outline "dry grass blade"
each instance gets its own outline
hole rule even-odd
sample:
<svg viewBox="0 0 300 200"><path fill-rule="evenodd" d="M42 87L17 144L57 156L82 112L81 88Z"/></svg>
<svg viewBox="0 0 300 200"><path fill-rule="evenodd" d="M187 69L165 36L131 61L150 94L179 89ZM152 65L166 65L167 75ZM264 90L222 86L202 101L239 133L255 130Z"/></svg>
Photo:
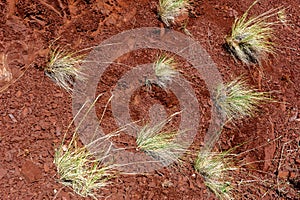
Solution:
<svg viewBox="0 0 300 200"><path fill-rule="evenodd" d="M174 24L174 22L176 18L177 17L184 14L188 12L187 8L189 5L189 4L188 0L159 0L158 13L162 21L164 22L166 26L171 26L169 25Z"/></svg>
<svg viewBox="0 0 300 200"><path fill-rule="evenodd" d="M183 144L181 144L175 141L175 137L180 133L174 132L165 132L161 131L162 129L167 123L171 118L163 121L162 122L151 127L148 125L144 126L138 133L136 139L137 149L141 150L145 152L162 163L166 165L171 163L180 161L179 154L180 154L186 151Z"/></svg>
<svg viewBox="0 0 300 200"><path fill-rule="evenodd" d="M85 80L85 78L84 74L80 71L79 66L83 61L83 55L77 55L77 51L73 53L62 50L61 51L58 47L53 50L51 50L50 55L50 60L44 70L46 75L52 79L55 83L64 89L68 92L72 92L72 87L74 83L75 79L81 81Z"/></svg>
<svg viewBox="0 0 300 200"><path fill-rule="evenodd" d="M279 23L281 21L275 21L271 22L267 21L272 17L283 11L285 9L278 8L267 11L257 16L252 17L248 17L249 11L259 0L256 0L242 16L242 17L236 19L232 27L231 34L226 37L226 46L230 53L236 58L247 64L253 63L261 65L261 61L267 57L267 54L275 54L275 44L270 40L274 39L274 31L273 26Z"/></svg>
<svg viewBox="0 0 300 200"><path fill-rule="evenodd" d="M221 112L225 112L225 114L229 120L242 118L248 116L253 116L255 111L261 103L273 101L270 97L270 93L266 92L259 92L247 84L245 80L240 77L224 85L219 86L217 90L215 100L216 106Z"/></svg>

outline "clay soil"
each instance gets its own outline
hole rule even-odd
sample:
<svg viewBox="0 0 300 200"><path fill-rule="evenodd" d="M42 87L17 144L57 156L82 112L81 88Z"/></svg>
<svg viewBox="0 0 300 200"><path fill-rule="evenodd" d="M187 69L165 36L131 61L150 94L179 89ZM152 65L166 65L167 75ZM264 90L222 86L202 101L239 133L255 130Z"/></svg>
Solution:
<svg viewBox="0 0 300 200"><path fill-rule="evenodd" d="M60 184L53 161L55 148L60 144L66 130L72 119L72 97L45 75L42 69L48 61L49 46L53 44L62 46L67 49L78 50L97 45L109 37L126 30L143 27L164 27L156 13L157 0L141 0L135 1L115 0L0 0L0 42L1 68L5 64L12 75L12 79L9 83L2 79L1 85L0 102L0 199L83 199L68 188ZM288 25L276 25L276 42L278 46L278 53L263 64L262 73L255 67L247 67L236 61L223 49L224 38L229 31L236 16L240 16L252 2L251 0L210 0L210 1L194 1L186 27L192 35L209 54L216 64L226 82L242 74L249 78L249 83L263 91L271 91L277 102L261 106L255 118L247 118L234 124L226 125L214 150L222 151L239 146L234 153L238 154L239 163L248 163L237 172L233 174L234 180L257 180L240 186L236 192L237 199L300 199L300 61L300 5L294 0L263 0L252 9L251 14L259 14L271 8L282 6L287 7L287 15ZM99 199L122 200L159 199L217 199L205 185L202 177L194 171L192 164L195 157L189 156L184 164L164 168L149 174L133 175L121 175L113 179L111 185L99 191ZM97 103L98 114L109 97L110 91L125 72L138 64L153 62L157 52L153 50L141 50L124 55L118 61L129 67L111 66L99 83L97 91L105 94L103 101ZM169 114L180 110L174 95L155 87L150 92L141 87L132 98L131 113L133 120L147 120L150 105L159 103L165 107ZM203 144L204 134L207 129L210 118L210 97L203 80L194 74L190 65L184 63L179 67L185 77L190 81L200 104L201 118L198 133L191 147L191 151L198 151ZM109 107L102 123L106 131L115 130L116 126ZM132 139L123 134L122 145L129 146ZM177 25L172 28L183 33L182 26Z"/></svg>

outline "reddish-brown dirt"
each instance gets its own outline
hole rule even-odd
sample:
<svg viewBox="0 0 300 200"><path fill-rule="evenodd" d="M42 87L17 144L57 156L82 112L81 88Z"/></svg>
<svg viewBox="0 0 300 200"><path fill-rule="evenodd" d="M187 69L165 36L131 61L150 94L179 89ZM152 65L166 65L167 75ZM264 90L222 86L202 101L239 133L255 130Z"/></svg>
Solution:
<svg viewBox="0 0 300 200"><path fill-rule="evenodd" d="M78 50L96 45L109 37L126 30L142 27L163 27L156 13L157 0L144 1L106 0L0 0L0 67L6 66L7 72L5 79L1 77L0 108L0 199L83 199L59 183L53 162L54 150L61 142L63 135L72 119L71 96L53 83L41 70L47 61L50 44L60 45L68 49ZM247 119L225 126L216 148L220 150L226 150L241 145L236 151L240 163L248 163L237 173L232 175L237 180L257 180L239 188L239 199L300 199L300 81L300 7L295 0L263 0L254 7L250 14L259 14L271 8L281 6L288 7L287 12L288 25L276 25L276 41L279 51L263 65L263 75L255 68L249 68L235 61L222 47L226 35L230 30L234 18L241 15L251 4L252 0L212 0L210 1L195 1L186 27L193 36L208 52L216 64L223 77L227 81L243 74L248 77L252 85L264 91L272 91L278 102L263 105L255 118ZM112 180L112 184L99 192L99 199L192 199L196 200L207 199L216 199L213 193L205 187L203 178L193 170L191 156L185 164L166 168L144 175L121 175ZM131 114L134 120L148 119L147 115L150 104L161 103L171 113L178 111L178 103L174 96L156 88L149 93L142 88L134 94ZM201 106L201 124L191 150L199 150L203 143L203 139L210 117L209 95L201 79L192 75L194 70L185 70L191 66L182 65L180 69L185 77L191 82ZM98 104L105 103L109 97L109 92L120 76L127 71L130 67L111 66L98 86L98 92L104 92L107 98ZM140 64L152 61L157 52L144 50L126 55L118 61L133 67ZM107 113L103 120L104 129L110 131L116 128L109 107ZM175 30L182 31L179 25ZM12 78L8 88L7 81Z"/></svg>

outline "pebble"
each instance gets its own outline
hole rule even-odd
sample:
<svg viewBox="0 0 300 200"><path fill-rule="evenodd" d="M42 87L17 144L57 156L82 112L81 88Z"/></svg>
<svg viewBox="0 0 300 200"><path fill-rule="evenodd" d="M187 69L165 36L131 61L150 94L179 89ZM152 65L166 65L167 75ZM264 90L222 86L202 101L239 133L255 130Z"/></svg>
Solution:
<svg viewBox="0 0 300 200"><path fill-rule="evenodd" d="M24 162L21 168L21 173L25 179L26 181L30 182L34 182L42 178L42 172L40 168L35 164L32 161L28 160Z"/></svg>
<svg viewBox="0 0 300 200"><path fill-rule="evenodd" d="M281 179L287 179L289 175L289 171L281 171L278 173L278 177Z"/></svg>
<svg viewBox="0 0 300 200"><path fill-rule="evenodd" d="M22 118L24 118L29 114L30 110L26 107L22 110L21 114Z"/></svg>
<svg viewBox="0 0 300 200"><path fill-rule="evenodd" d="M1 179L6 175L7 171L6 169L0 168L0 179Z"/></svg>
<svg viewBox="0 0 300 200"><path fill-rule="evenodd" d="M15 96L18 98L22 96L22 92L20 90L16 92Z"/></svg>
<svg viewBox="0 0 300 200"><path fill-rule="evenodd" d="M16 123L18 122L14 116L14 115L10 113L9 115L8 113L8 115L13 122Z"/></svg>
<svg viewBox="0 0 300 200"><path fill-rule="evenodd" d="M49 172L50 168L49 167L47 164L44 164L44 170L46 173Z"/></svg>
<svg viewBox="0 0 300 200"><path fill-rule="evenodd" d="M294 172L291 172L290 177L290 179L296 179L298 176L298 174Z"/></svg>

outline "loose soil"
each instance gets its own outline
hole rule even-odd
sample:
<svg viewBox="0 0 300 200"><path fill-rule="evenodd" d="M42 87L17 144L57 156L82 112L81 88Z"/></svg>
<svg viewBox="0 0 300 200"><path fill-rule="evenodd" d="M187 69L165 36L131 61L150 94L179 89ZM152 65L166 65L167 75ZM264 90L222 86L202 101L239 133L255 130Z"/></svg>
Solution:
<svg viewBox="0 0 300 200"><path fill-rule="evenodd" d="M22 0L0 0L0 69L6 66L6 76L1 76L0 111L0 199L83 199L59 183L53 162L54 150L60 144L64 134L72 119L71 96L53 83L41 70L47 62L50 45L58 45L67 49L78 50L97 45L109 37L126 30L143 27L164 27L156 13L157 1L93 0ZM221 151L239 146L234 153L240 154L238 162L247 163L240 171L231 175L237 180L259 180L241 186L238 191L239 199L300 199L300 93L299 89L300 83L300 7L295 0L263 0L254 7L250 14L259 14L269 9L281 6L288 7L287 12L288 25L277 25L276 31L279 52L263 64L263 74L256 67L248 67L236 62L222 47L226 35L229 31L236 16L240 16L251 4L251 0L232 1L228 0L212 0L210 1L196 1L193 5L186 27L192 35L209 54L216 64L226 82L242 74L249 78L251 84L263 91L271 91L278 102L263 105L254 118L248 118L226 126L215 149ZM195 172L192 166L194 157L190 156L184 164L167 167L149 174L133 175L120 175L112 180L112 184L99 192L99 199L186 199L217 199L214 195L204 184L203 178ZM158 51L141 50L127 54L120 58L119 62L124 63L129 67L111 66L99 83L97 92L104 93L103 99L96 105L98 115L110 96L110 91L125 72L138 64L153 62ZM151 91L141 88L135 93L130 106L133 120L149 120L148 112L151 105L159 103L165 107L168 113L179 111L178 102L173 94L155 87ZM185 77L191 84L200 103L201 116L198 133L190 149L197 152L203 144L204 134L208 127L210 118L210 97L204 83L184 61L180 61L180 69ZM117 129L109 106L102 122L104 130L108 132ZM124 134L120 139L124 142L120 145L129 146L131 139ZM182 25L172 27L182 33Z"/></svg>

